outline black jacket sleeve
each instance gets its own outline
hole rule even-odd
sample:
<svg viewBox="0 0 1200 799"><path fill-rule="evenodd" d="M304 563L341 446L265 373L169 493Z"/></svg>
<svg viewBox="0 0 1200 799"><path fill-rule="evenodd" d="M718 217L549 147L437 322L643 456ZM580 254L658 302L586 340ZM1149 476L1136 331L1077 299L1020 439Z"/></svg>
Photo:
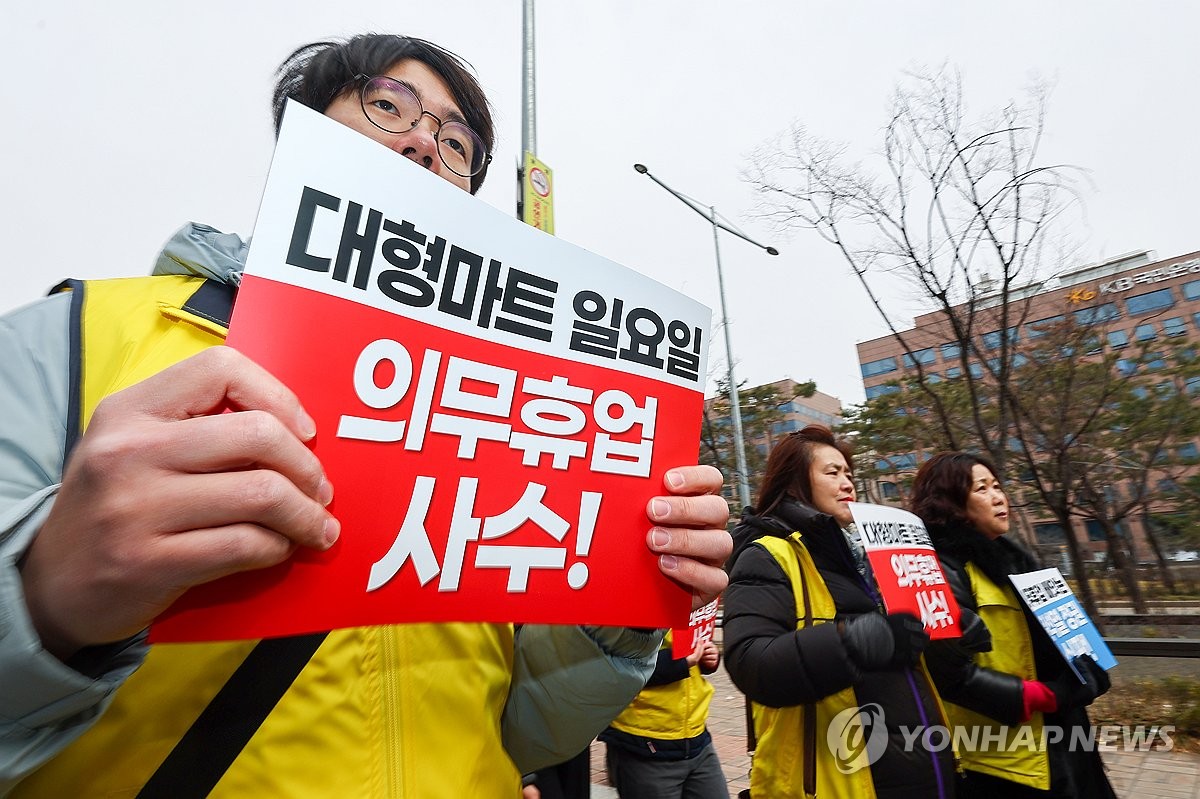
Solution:
<svg viewBox="0 0 1200 799"><path fill-rule="evenodd" d="M850 660L835 624L827 622L797 631L796 601L792 585L777 562L762 545L752 544L742 552L733 568L724 600L724 635L726 668L736 686L753 701L772 707L785 707L818 700L851 685L858 672Z"/></svg>
<svg viewBox="0 0 1200 799"><path fill-rule="evenodd" d="M655 669L647 683L647 687L663 685L679 681L688 677L690 670L686 658L674 659L671 646L667 645L659 649Z"/></svg>
<svg viewBox="0 0 1200 799"><path fill-rule="evenodd" d="M931 641L925 653L927 667L943 699L994 719L1005 724L1014 725L1020 723L1024 710L1023 680L1018 676L980 666L975 661L971 653L962 649L955 640ZM963 565L954 559L942 557L942 564L947 580L961 609L966 612L978 613L978 605L970 586L970 579ZM993 646L999 648L1009 643L993 639Z"/></svg>

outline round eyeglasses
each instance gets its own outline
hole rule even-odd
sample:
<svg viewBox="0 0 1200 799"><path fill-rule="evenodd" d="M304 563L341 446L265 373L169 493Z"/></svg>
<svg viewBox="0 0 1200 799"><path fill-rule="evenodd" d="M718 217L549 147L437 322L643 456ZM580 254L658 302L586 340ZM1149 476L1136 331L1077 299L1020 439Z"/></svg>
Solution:
<svg viewBox="0 0 1200 799"><path fill-rule="evenodd" d="M398 134L408 132L416 128L423 116L428 115L438 124L436 132L437 150L442 161L449 170L462 177L474 177L492 160L480 136L462 121L452 119L444 120L424 109L417 95L405 84L385 76L369 77L360 74L356 79L363 82L360 94L361 106L366 117L373 125L386 132Z"/></svg>

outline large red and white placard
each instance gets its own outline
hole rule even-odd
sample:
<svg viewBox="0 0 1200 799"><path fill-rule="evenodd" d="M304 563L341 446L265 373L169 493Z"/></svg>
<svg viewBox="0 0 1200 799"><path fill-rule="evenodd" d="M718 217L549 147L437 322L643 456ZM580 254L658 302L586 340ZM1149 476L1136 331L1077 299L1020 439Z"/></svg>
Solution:
<svg viewBox="0 0 1200 799"><path fill-rule="evenodd" d="M371 624L426 621L574 623L668 627L688 619L691 595L662 575L646 544L648 498L663 493L663 472L696 460L711 311L661 284L514 220L378 144L300 105L290 104L276 150L227 342L262 364L297 393L319 428L314 448L336 490L331 510L343 524L340 541L326 554L302 550L280 567L230 577L189 591L151 630L154 641L212 640L284 635Z"/></svg>
<svg viewBox="0 0 1200 799"><path fill-rule="evenodd" d="M958 638L961 634L959 606L947 582L923 522L916 515L897 508L864 503L850 503L850 508L885 606L888 612L906 611L921 619L931 639Z"/></svg>

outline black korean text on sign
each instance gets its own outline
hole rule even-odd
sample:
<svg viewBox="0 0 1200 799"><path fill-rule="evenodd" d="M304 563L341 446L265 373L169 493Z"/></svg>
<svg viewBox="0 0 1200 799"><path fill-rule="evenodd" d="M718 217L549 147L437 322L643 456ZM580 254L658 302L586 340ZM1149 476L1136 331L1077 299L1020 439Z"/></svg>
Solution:
<svg viewBox="0 0 1200 799"><path fill-rule="evenodd" d="M626 302L619 298L608 300L596 291L585 290L577 293L573 299L572 308L576 318L572 325L570 349L606 358L623 360L665 371L674 376L694 381L699 379L699 356L702 346L702 330L677 320L666 323L659 314L648 308L635 307L625 313ZM668 344L666 358L660 355L664 341Z"/></svg>
<svg viewBox="0 0 1200 799"><path fill-rule="evenodd" d="M407 220L388 220L378 211L348 200L342 213L342 199L308 186L302 192L285 263L311 271L330 274L333 279L367 291L378 253L387 265L376 274L376 286L385 297L399 304L419 308L435 307L441 313L470 321L485 329L489 327L548 343L552 337L553 310L559 283L503 263L436 236L429 236ZM343 214L337 250L331 257L310 252L312 231L321 211Z"/></svg>

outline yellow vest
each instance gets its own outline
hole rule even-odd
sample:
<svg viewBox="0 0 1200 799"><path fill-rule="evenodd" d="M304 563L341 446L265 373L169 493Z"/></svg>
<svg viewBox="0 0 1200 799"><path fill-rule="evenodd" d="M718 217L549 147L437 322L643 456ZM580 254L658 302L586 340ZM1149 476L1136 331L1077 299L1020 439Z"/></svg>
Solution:
<svg viewBox="0 0 1200 799"><path fill-rule="evenodd" d="M513 671L513 628L504 624L415 624L341 630L330 633L209 794L213 797L461 798L519 796L520 777L501 743L500 721ZM135 797L254 646L252 642L153 645L144 664L118 691L111 706L88 732L11 791L10 797ZM189 300L205 282L198 278L166 276L76 283L74 302L82 352L72 353L81 378L79 404L81 430L102 398L224 339L225 325L202 310L189 310ZM183 785L176 795L191 795Z"/></svg>
<svg viewBox="0 0 1200 799"><path fill-rule="evenodd" d="M1043 739L1043 714L1037 711L1025 725L1006 727L993 719L946 701L946 710L952 724L957 728L958 751L964 768L1046 791L1050 783L1049 763ZM978 614L991 633L993 646L990 652L976 654L973 659L980 666L1029 680L1037 680L1032 640L1021 603L1011 586L997 586L974 563L968 562L966 568L978 607ZM978 736L978 745L971 744L972 736Z"/></svg>
<svg viewBox="0 0 1200 799"><path fill-rule="evenodd" d="M672 683L645 687L611 724L613 728L634 735L661 740L684 740L696 737L704 731L711 699L714 689L709 681L702 675L698 666L691 666L687 678ZM671 645L671 632L668 632L662 646L668 649Z"/></svg>
<svg viewBox="0 0 1200 799"><path fill-rule="evenodd" d="M869 767L865 765L850 774L843 774L837 769L825 735L834 717L840 712L859 705L852 687L848 687L812 704L775 708L751 703L757 742L751 770L751 792L753 796L786 799L805 797L806 751L815 751L815 795L821 799L874 799L875 793ZM804 627L807 614L814 625L832 622L836 615L834 601L797 532L787 539L769 536L758 539L782 568L792 586L796 602L797 630ZM811 724L809 735L815 735L815 744L805 745L805 722ZM803 587L807 587L810 608L806 614ZM806 707L811 709L814 718L806 719Z"/></svg>

